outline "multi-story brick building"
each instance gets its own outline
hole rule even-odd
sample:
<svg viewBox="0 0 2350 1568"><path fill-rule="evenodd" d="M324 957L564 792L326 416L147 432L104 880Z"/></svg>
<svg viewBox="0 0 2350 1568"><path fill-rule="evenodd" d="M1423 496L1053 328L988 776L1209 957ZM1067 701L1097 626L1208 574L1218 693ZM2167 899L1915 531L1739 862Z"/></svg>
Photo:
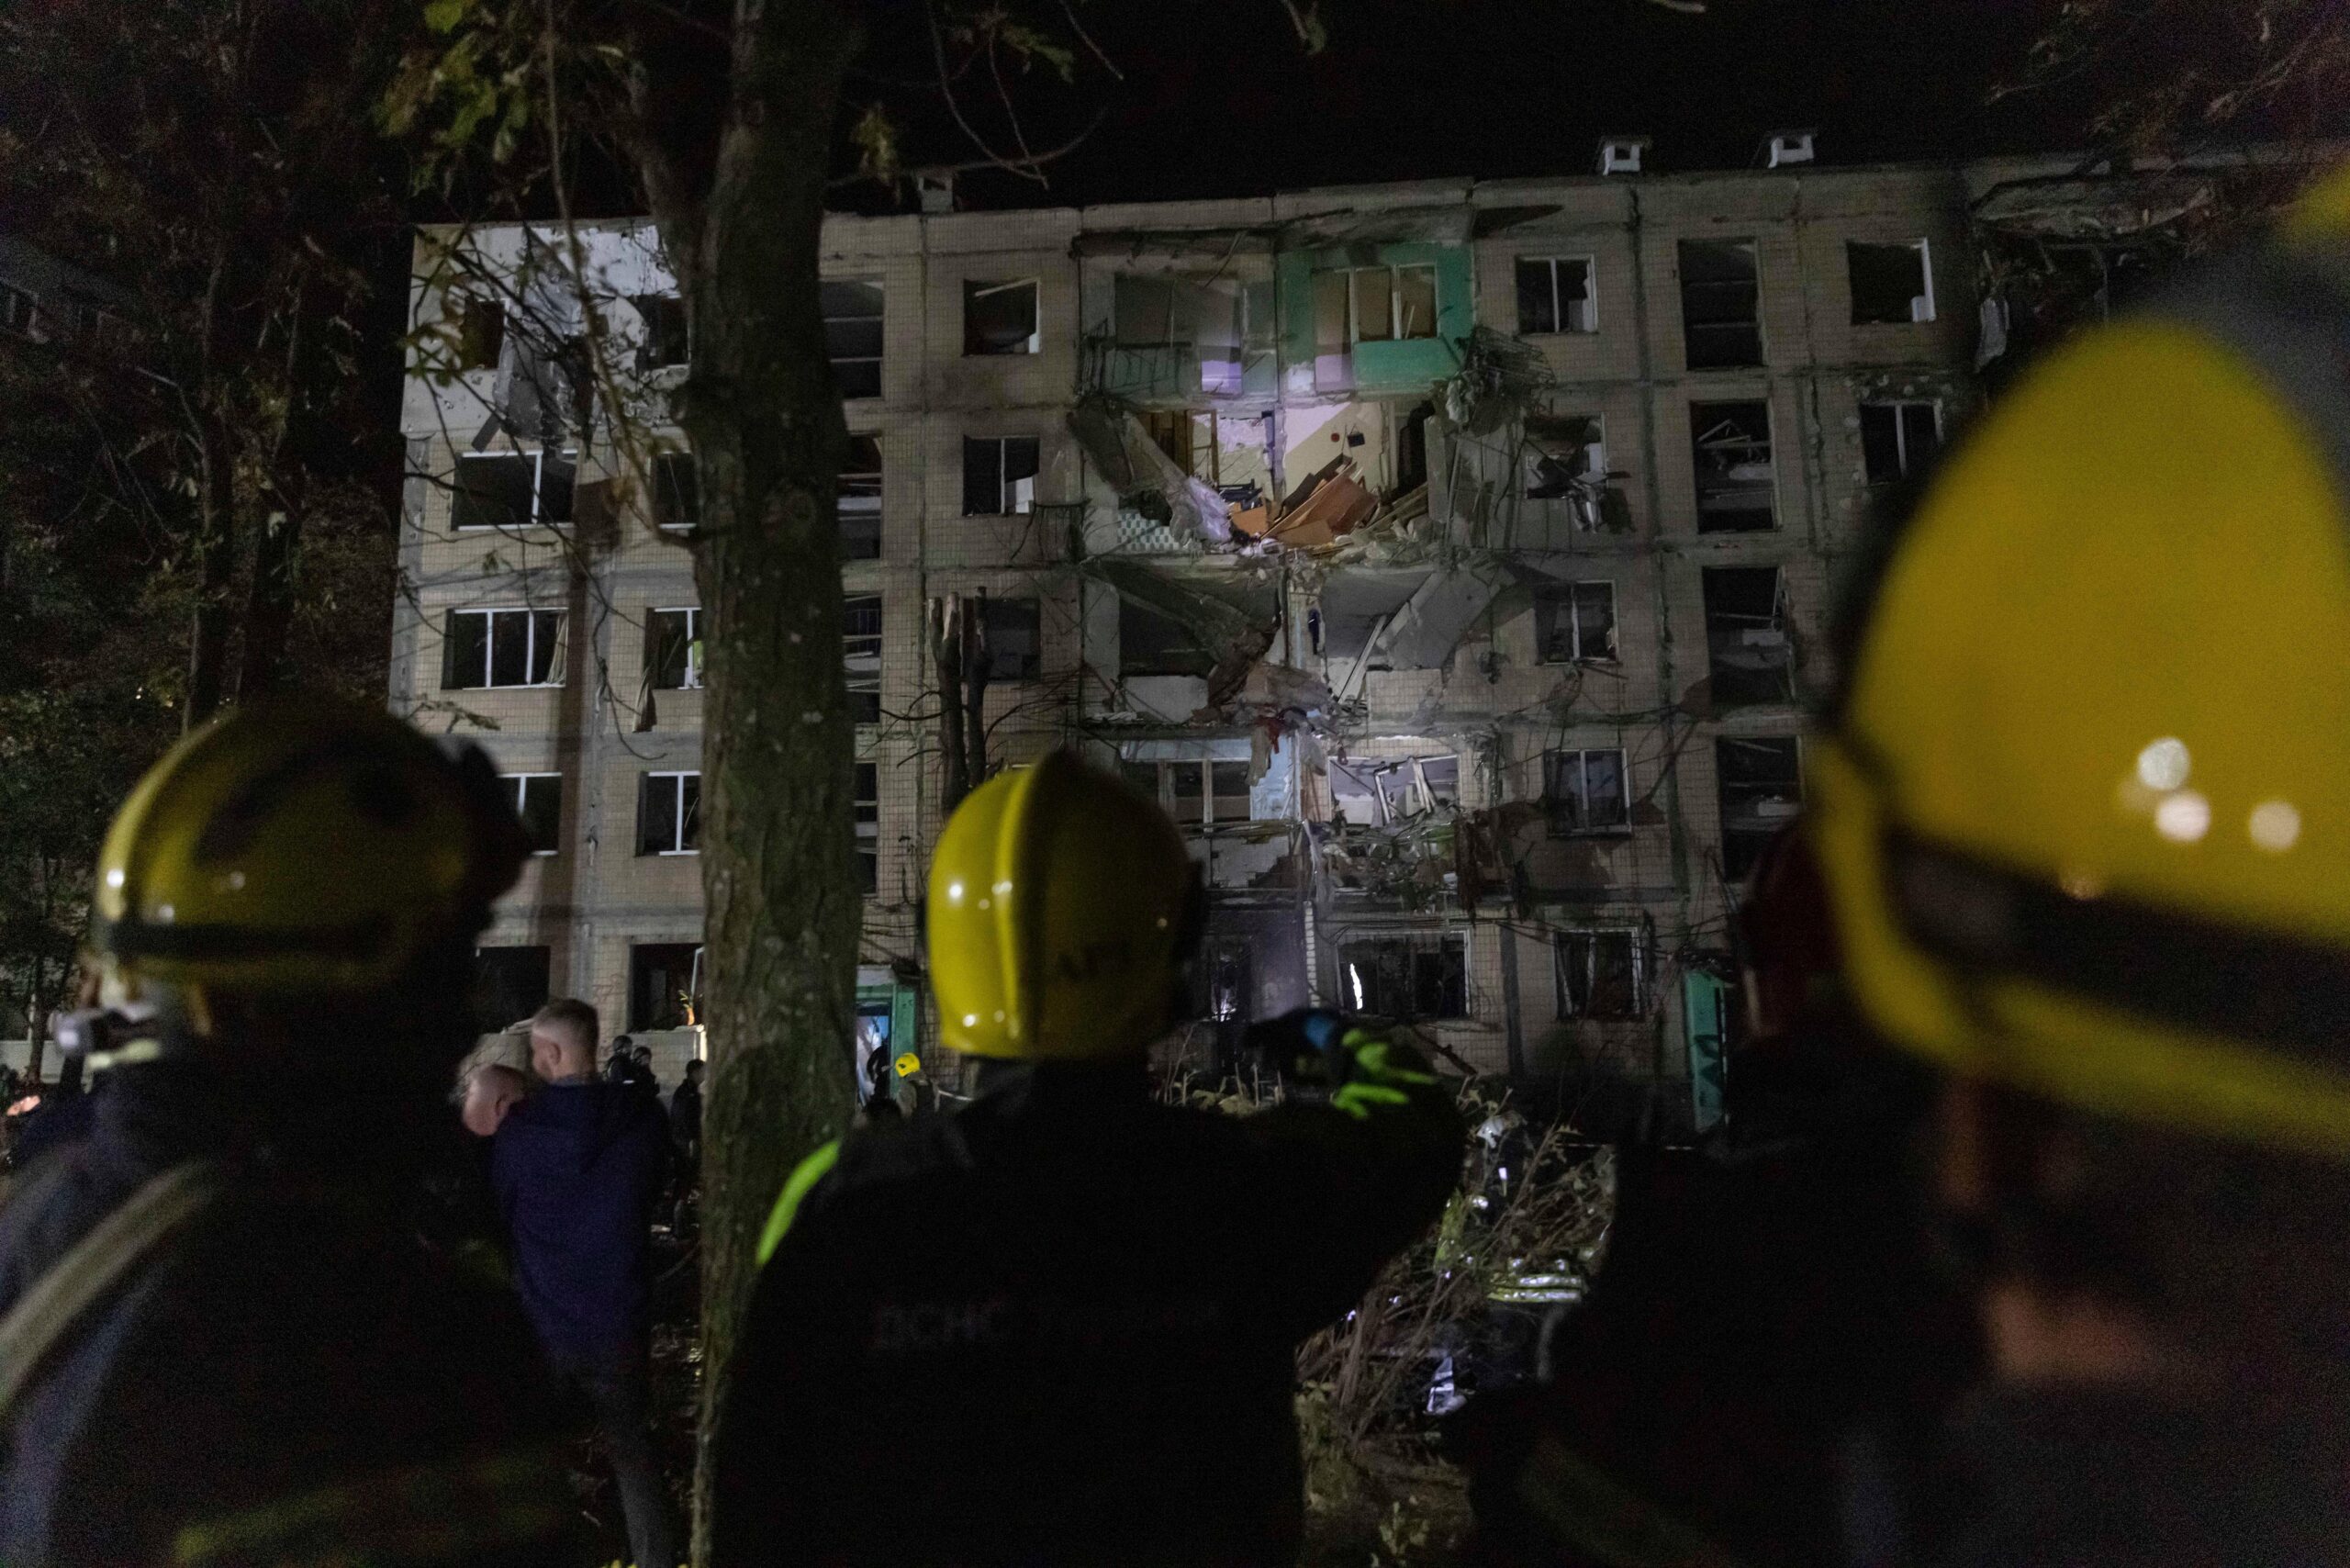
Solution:
<svg viewBox="0 0 2350 1568"><path fill-rule="evenodd" d="M1970 204L2039 170L2024 164L1825 168L1803 140L1751 172L1643 176L1635 144L1611 143L1596 176L1317 189L1258 200L833 218L824 235L825 308L855 446L842 491L868 902L860 989L868 1038L924 1036L915 907L940 820L930 606L954 595L989 629L990 755L1001 765L1074 744L1159 796L1193 842L1212 891L1200 1014L1226 1022L1318 1000L1418 1020L1460 1059L1535 1088L1656 1087L1667 1126L1713 1116L1731 892L1761 843L1796 812L1806 701L1824 687L1828 588L1874 492L1928 458L1970 403L1979 301ZM482 730L543 851L501 911L484 958L509 1008L572 991L638 1030L673 1024L696 979L701 887L692 848L701 711L689 555L663 528L691 521L690 460L657 459L648 505L617 505L602 432L580 454L544 377L517 309L577 320L572 293L516 274L527 254L571 253L507 228L421 236L414 310L454 358L410 377L403 420L412 460L403 558L416 593L396 626L392 700L432 723ZM617 223L583 235L607 331L645 372L647 417L684 344L651 230Z"/></svg>

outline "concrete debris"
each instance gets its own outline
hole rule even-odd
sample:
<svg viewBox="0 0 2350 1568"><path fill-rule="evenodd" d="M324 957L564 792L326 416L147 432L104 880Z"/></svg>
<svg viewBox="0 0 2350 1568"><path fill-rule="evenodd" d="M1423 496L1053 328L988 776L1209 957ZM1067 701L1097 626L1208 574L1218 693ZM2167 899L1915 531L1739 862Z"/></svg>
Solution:
<svg viewBox="0 0 2350 1568"><path fill-rule="evenodd" d="M1165 522L1177 536L1221 545L1232 543L1231 507L1214 487L1186 474L1155 442L1136 415L1112 398L1097 395L1081 399L1068 416L1068 426L1122 501L1154 521Z"/></svg>
<svg viewBox="0 0 2350 1568"><path fill-rule="evenodd" d="M1450 570L1433 573L1389 621L1382 636L1374 642L1373 654L1383 652L1393 667L1423 669L1440 668L1476 619L1515 578L1508 567L1496 561L1471 559Z"/></svg>

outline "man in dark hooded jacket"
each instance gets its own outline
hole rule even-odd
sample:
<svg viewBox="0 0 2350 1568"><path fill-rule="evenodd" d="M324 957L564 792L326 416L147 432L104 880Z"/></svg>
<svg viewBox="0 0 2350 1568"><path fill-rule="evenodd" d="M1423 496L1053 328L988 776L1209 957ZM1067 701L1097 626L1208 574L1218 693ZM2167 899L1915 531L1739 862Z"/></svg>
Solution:
<svg viewBox="0 0 2350 1568"><path fill-rule="evenodd" d="M649 1248L653 1212L666 1176L668 1134L659 1102L631 1085L597 1079L594 1070L599 1019L592 1006L568 999L548 1002L532 1020L532 1059L545 1084L509 1112L496 1132L491 1177L512 1244L515 1275L523 1304L555 1369L587 1395L606 1434L639 1568L670 1568L679 1561L666 1490L651 1448L649 1376Z"/></svg>

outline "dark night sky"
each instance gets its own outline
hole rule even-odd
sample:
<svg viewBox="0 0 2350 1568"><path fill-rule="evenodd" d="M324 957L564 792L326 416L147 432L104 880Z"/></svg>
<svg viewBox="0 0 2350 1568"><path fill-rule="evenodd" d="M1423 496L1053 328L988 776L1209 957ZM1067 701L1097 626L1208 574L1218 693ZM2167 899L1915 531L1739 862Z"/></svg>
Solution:
<svg viewBox="0 0 2350 1568"><path fill-rule="evenodd" d="M1611 131L1653 135L1652 170L1746 167L1770 129L1817 126L1822 162L1846 163L2079 144L2077 105L2038 98L1986 108L1988 86L2016 71L2053 5L1874 0L1709 0L1706 15L1679 14L1644 0L1324 0L1332 42L1320 56L1304 54L1275 0L1126 0L1080 9L1128 79L1123 85L1097 78L1084 102L1112 106L1102 129L1055 170L1048 194L993 174L965 178L967 206L1256 195L1310 185L1464 175L1484 177L1590 173L1596 138ZM922 137L909 161L962 159L951 138ZM1059 140L1074 119L1032 125L1033 146Z"/></svg>

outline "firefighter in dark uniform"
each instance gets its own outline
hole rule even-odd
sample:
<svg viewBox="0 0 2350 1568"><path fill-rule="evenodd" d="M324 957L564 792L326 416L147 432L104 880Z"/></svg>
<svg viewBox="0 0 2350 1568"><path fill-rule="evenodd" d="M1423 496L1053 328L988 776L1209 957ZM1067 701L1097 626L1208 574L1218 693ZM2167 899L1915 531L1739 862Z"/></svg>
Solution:
<svg viewBox="0 0 2350 1568"><path fill-rule="evenodd" d="M2224 261L2054 354L1986 414L1901 527L1878 541L1852 624L1831 734L1807 753L1808 791L1852 996L1873 1028L1942 1073L1931 1195L1972 1281L1990 1373L1951 1426L1947 1471L1927 1495L1912 1559L1957 1564L2350 1563L2350 179L2335 178L2271 242Z"/></svg>
<svg viewBox="0 0 2350 1568"><path fill-rule="evenodd" d="M791 1177L771 1220L715 1452L717 1546L727 1562L990 1564L1276 1564L1293 1561L1301 1537L1301 1469L1292 1404L1295 1346L1353 1305L1382 1265L1438 1214L1458 1176L1463 1133L1450 1093L1409 1049L1318 1014L1299 1023L1299 1041L1334 1084L1327 1101L1235 1116L1159 1103L1147 1079L1146 1050L1164 1026L1200 923L1198 885L1176 829L1150 801L1064 754L983 785L948 822L931 869L927 942L945 1040L980 1060L976 1099L960 1110L826 1145Z"/></svg>
<svg viewBox="0 0 2350 1568"><path fill-rule="evenodd" d="M453 762L389 716L320 700L246 707L189 735L148 774L117 816L98 865L93 935L110 997L145 1021L110 1042L87 1137L42 1159L0 1207L0 1560L16 1568L79 1564L558 1564L573 1515L532 1336L508 1294L427 1250L416 1240L420 1179L450 1071L474 1036L467 1002L474 941L525 853L520 828L479 754Z"/></svg>

